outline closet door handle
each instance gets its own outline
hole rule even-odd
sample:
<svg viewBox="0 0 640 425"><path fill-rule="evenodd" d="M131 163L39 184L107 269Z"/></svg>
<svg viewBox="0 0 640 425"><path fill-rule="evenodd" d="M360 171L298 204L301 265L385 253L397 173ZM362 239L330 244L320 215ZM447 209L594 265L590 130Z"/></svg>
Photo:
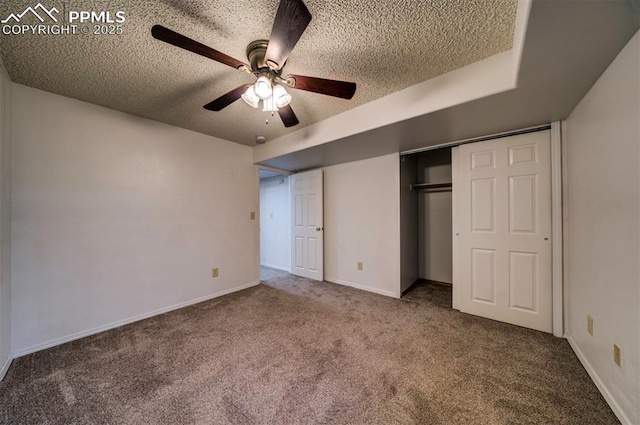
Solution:
<svg viewBox="0 0 640 425"><path fill-rule="evenodd" d="M315 230L319 232L320 231L324 230L323 229L322 227L316 227L316 229Z"/></svg>

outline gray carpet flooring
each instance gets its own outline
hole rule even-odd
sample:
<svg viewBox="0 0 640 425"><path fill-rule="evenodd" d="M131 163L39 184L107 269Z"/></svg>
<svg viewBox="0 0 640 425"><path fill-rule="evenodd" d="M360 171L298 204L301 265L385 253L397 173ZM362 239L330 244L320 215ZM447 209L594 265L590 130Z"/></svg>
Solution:
<svg viewBox="0 0 640 425"><path fill-rule="evenodd" d="M265 268L262 285L33 354L15 360L4 381L0 383L0 424L319 424L615 424L617 420L565 341L550 335L452 311L450 289L428 284L417 285L401 301L333 284L314 282Z"/></svg>

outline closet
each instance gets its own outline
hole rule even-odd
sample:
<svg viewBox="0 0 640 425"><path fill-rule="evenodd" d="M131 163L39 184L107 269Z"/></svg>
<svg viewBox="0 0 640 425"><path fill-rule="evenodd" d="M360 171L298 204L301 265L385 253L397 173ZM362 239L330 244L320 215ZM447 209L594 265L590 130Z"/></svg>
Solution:
<svg viewBox="0 0 640 425"><path fill-rule="evenodd" d="M415 282L424 281L452 286L453 307L463 312L546 332L552 331L554 289L558 293L559 284L554 287L552 277L553 230L552 223L552 137L548 127L528 129L492 137L485 137L456 146L402 155L400 167L401 253L401 290L404 295ZM559 157L559 135L553 138L555 157ZM560 181L556 172L556 188ZM556 190L556 206L560 197Z"/></svg>
<svg viewBox="0 0 640 425"><path fill-rule="evenodd" d="M452 254L452 173L451 148L442 148L408 155L401 156L401 206L402 258L401 263L402 291L405 292L414 283L420 279L440 284L451 285L453 281Z"/></svg>

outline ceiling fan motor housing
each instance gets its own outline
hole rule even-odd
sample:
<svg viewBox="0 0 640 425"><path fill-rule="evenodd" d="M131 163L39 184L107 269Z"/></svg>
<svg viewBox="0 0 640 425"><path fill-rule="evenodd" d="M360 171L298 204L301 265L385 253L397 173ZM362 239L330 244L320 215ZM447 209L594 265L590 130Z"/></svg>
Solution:
<svg viewBox="0 0 640 425"><path fill-rule="evenodd" d="M269 66L265 60L266 51L269 41L267 40L255 40L248 45L246 51L247 57L251 66L252 71L256 72L260 72L262 74L274 74L278 76L279 72L274 70Z"/></svg>
<svg viewBox="0 0 640 425"><path fill-rule="evenodd" d="M269 40L255 40L248 45L246 51L249 65L161 25L154 25L151 29L151 35L159 40L208 58L241 71L253 74L258 80L252 85L243 84L203 106L207 110L220 111L242 97L251 106L256 108L260 100L270 100L271 107L264 106L263 110L273 112L277 111L286 127L296 126L299 122L289 104L291 97L284 89L283 85L296 89L347 99L352 99L356 89L355 83L298 75L290 75L285 78L281 77L282 71L291 52L313 18L302 0L280 0ZM278 92L274 103L273 98L273 90Z"/></svg>

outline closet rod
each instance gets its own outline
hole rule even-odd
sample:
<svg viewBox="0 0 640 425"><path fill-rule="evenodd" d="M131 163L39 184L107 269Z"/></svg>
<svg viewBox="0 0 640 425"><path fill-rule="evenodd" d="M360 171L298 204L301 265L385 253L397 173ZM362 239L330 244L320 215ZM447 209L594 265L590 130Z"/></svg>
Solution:
<svg viewBox="0 0 640 425"><path fill-rule="evenodd" d="M452 183L418 183L416 184L412 184L411 186L411 190L418 189L431 189L448 188L452 188Z"/></svg>

